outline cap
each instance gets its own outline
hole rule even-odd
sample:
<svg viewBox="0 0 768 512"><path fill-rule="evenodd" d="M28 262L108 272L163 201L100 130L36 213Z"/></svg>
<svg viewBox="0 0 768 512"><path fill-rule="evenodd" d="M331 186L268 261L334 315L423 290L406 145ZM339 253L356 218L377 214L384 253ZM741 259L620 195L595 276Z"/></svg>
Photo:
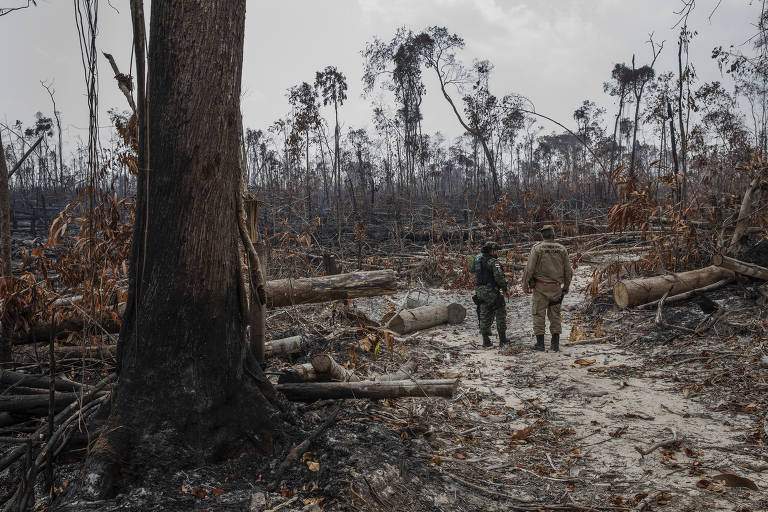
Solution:
<svg viewBox="0 0 768 512"><path fill-rule="evenodd" d="M554 232L554 226L549 224L542 226L539 231L541 232L550 231Z"/></svg>

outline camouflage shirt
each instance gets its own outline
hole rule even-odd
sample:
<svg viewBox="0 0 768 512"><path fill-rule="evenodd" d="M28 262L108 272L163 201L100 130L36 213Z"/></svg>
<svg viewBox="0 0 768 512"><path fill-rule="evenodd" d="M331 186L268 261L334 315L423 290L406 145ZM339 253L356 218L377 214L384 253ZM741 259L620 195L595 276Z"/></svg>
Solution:
<svg viewBox="0 0 768 512"><path fill-rule="evenodd" d="M502 266L496 257L487 257L486 264L490 270L497 287L503 290L506 290L507 286L506 280L503 268ZM471 266L471 271L476 274L480 271L480 258L476 257ZM478 256L482 257L482 253Z"/></svg>

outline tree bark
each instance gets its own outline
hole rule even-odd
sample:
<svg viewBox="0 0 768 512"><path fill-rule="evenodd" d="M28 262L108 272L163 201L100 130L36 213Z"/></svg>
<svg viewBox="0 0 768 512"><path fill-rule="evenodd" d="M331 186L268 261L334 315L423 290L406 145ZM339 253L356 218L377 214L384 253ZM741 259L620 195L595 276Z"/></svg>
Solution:
<svg viewBox="0 0 768 512"><path fill-rule="evenodd" d="M287 435L282 412L287 410L245 344L245 319L240 306L237 208L240 191L240 94L246 0L188 0L184 2L153 2L151 6L148 102L148 165L137 195L136 225L129 264L129 294L118 346L119 379L115 409L86 466L82 493L87 499L112 494L137 467L185 467L221 460L249 451L271 454L276 441Z"/></svg>
<svg viewBox="0 0 768 512"><path fill-rule="evenodd" d="M715 266L711 266L687 272L630 280L619 281L614 288L614 296L616 304L621 308L625 308L644 304L661 298L667 292L671 295L676 295L709 285L724 279L731 279L735 276L732 271Z"/></svg>
<svg viewBox="0 0 768 512"><path fill-rule="evenodd" d="M739 274L748 276L764 280L768 280L768 268L745 262L719 254L714 256L713 260L713 264L718 266L735 272Z"/></svg>
<svg viewBox="0 0 768 512"><path fill-rule="evenodd" d="M311 401L325 399L367 398L374 399L409 397L439 397L452 398L455 394L459 382L454 379L438 379L440 380L400 381L391 381L379 382L371 381L349 382L305 383L278 384L277 389L286 395L289 400L296 401Z"/></svg>
<svg viewBox="0 0 768 512"><path fill-rule="evenodd" d="M284 279L265 282L265 289L267 296L267 306L272 308L291 305L324 302L351 298L392 294L398 291L394 273L391 269L381 271L359 272L320 277L300 279Z"/></svg>
<svg viewBox="0 0 768 512"><path fill-rule="evenodd" d="M424 306L413 309L402 311L391 319L388 323L388 328L399 334L404 334L446 323L457 324L463 322L466 316L466 309L462 306L453 302L452 304L440 304Z"/></svg>

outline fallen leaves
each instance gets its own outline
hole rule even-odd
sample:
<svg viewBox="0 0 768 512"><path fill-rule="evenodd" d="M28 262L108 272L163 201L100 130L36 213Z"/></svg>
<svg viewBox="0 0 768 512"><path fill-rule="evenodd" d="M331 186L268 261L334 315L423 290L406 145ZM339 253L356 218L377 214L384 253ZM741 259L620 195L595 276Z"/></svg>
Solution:
<svg viewBox="0 0 768 512"><path fill-rule="evenodd" d="M756 491L760 490L754 481L736 474L730 473L722 473L712 477L712 481L721 482L727 487L746 488Z"/></svg>
<svg viewBox="0 0 768 512"><path fill-rule="evenodd" d="M596 359L577 358L573 363L572 366L576 368L583 368L591 365L596 363Z"/></svg>

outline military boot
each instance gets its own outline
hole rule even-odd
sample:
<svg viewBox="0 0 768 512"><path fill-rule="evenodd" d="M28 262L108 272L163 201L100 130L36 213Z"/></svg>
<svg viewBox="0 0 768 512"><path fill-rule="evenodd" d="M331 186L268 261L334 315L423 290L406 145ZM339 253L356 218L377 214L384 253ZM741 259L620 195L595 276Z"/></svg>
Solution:
<svg viewBox="0 0 768 512"><path fill-rule="evenodd" d="M501 329L498 330L499 342L499 346L502 347L508 343L508 341L506 337L506 331Z"/></svg>
<svg viewBox="0 0 768 512"><path fill-rule="evenodd" d="M536 335L536 344L532 346L531 345L532 350L537 351L543 351L545 350L544 339L544 335L542 334L540 335Z"/></svg>
<svg viewBox="0 0 768 512"><path fill-rule="evenodd" d="M556 334L552 334L551 339L551 349L554 353L559 351L559 344L560 334L558 333Z"/></svg>
<svg viewBox="0 0 768 512"><path fill-rule="evenodd" d="M482 346L485 347L491 347L492 345L489 334L482 334L483 343Z"/></svg>

